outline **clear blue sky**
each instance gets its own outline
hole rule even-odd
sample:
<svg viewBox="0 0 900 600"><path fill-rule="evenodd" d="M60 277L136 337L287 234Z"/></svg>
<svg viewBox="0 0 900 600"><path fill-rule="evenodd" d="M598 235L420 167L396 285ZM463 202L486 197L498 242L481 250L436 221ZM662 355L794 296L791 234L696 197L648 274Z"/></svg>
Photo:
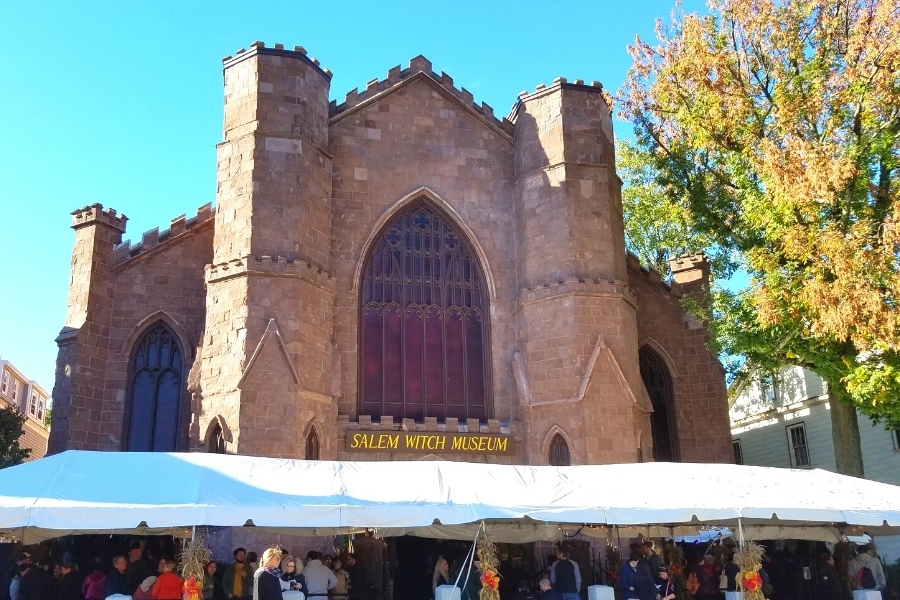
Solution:
<svg viewBox="0 0 900 600"><path fill-rule="evenodd" d="M215 199L215 144L220 141L222 118L221 58L256 41L304 47L334 73L330 97L340 100L347 91L386 76L388 69L423 53L437 72L443 71L503 116L521 91L560 77L600 81L614 94L631 63L625 47L638 35L653 40L654 19L667 18L675 0L584 0L559 2L511 1L322 2L170 1L145 2L97 1L38 1L0 3L0 37L5 45L0 67L0 282L0 354L49 391L53 385L56 346L53 340L64 323L72 238L70 211L97 201L129 216L127 237L137 242L144 230L166 227L171 219ZM684 0L685 9L706 11L701 0ZM630 127L618 122L617 135L630 135Z"/></svg>

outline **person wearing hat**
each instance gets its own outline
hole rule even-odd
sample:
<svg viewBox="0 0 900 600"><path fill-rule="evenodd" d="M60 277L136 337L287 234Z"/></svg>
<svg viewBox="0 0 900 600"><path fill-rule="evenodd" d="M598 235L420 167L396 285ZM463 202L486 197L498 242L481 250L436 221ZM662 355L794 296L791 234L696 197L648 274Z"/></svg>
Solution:
<svg viewBox="0 0 900 600"><path fill-rule="evenodd" d="M22 552L17 556L17 561L12 567L9 571L8 577L11 581L15 577L19 576L19 569L21 565L30 565L32 561L31 560L31 554L27 552Z"/></svg>
<svg viewBox="0 0 900 600"><path fill-rule="evenodd" d="M669 574L666 566L658 566L656 585L658 589L658 596L659 600L673 600L681 596L681 591L676 581L669 578Z"/></svg>

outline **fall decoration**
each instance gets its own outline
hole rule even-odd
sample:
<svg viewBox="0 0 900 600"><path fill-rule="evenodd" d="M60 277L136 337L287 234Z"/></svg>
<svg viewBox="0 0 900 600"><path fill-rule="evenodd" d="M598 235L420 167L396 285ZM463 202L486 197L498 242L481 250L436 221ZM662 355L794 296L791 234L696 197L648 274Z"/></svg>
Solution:
<svg viewBox="0 0 900 600"><path fill-rule="evenodd" d="M183 600L199 600L202 592L202 578L199 582L195 577L191 577L185 580L184 585L184 591Z"/></svg>
<svg viewBox="0 0 900 600"><path fill-rule="evenodd" d="M499 583L500 577L498 572L499 562L497 556L497 550L491 537L484 529L477 541L477 556L480 563L479 569L481 572L480 580L482 585L479 595L479 600L499 600Z"/></svg>
<svg viewBox="0 0 900 600"><path fill-rule="evenodd" d="M748 600L765 600L761 589L763 582L759 572L762 567L762 561L765 551L763 547L751 541L744 543L734 556L734 561L740 568L737 578L738 589L743 591L743 599Z"/></svg>
<svg viewBox="0 0 900 600"><path fill-rule="evenodd" d="M202 588L205 571L205 566L212 558L211 552L204 544L202 539L197 538L190 541L185 544L179 556L179 565L184 582L184 589L183 600L199 600L202 592Z"/></svg>

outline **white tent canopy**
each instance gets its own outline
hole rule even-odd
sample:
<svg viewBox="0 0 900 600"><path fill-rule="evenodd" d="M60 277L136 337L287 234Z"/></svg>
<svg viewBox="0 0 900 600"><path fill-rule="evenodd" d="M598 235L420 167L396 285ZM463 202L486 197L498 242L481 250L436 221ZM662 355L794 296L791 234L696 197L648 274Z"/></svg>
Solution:
<svg viewBox="0 0 900 600"><path fill-rule="evenodd" d="M562 467L494 465L444 461L380 462L309 461L197 453L126 453L70 451L0 471L0 533L26 540L78 532L155 532L195 526L253 526L323 535L371 527L383 535L412 533L439 536L438 526L460 526L487 520L499 532L498 541L506 537L551 539L560 526L573 530L586 523L585 534L609 535L613 526L625 532L648 532L646 525L661 525L666 532L695 530L700 524L736 526L739 518L748 532L763 527L755 537L786 537L771 535L786 528L831 530L827 540L845 525L858 525L875 532L900 531L900 487L814 470L796 470L716 464L654 463ZM468 537L464 528L458 528L459 537ZM445 529L441 537L454 535Z"/></svg>

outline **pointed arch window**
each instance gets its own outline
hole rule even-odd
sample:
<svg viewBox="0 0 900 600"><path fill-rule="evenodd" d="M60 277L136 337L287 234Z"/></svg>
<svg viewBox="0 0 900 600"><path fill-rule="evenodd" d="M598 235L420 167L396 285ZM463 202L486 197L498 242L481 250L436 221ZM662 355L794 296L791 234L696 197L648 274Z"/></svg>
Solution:
<svg viewBox="0 0 900 600"><path fill-rule="evenodd" d="M549 464L552 466L570 466L571 464L570 451L567 443L563 436L557 433L551 441L549 449Z"/></svg>
<svg viewBox="0 0 900 600"><path fill-rule="evenodd" d="M642 346L639 352L639 364L642 380L650 397L653 409L651 416L651 430L653 442L653 459L658 462L664 461L668 462L679 461L678 440L675 414L673 381L669 370L663 359L655 350L648 346Z"/></svg>
<svg viewBox="0 0 900 600"><path fill-rule="evenodd" d="M210 453L225 454L226 452L226 442L223 430L220 424L216 423L209 437L209 446L208 450Z"/></svg>
<svg viewBox="0 0 900 600"><path fill-rule="evenodd" d="M133 351L130 362L129 397L125 431L125 451L154 451L169 452L178 449L181 425L184 359L182 347L174 333L162 322L152 327L140 338Z"/></svg>
<svg viewBox="0 0 900 600"><path fill-rule="evenodd" d="M387 415L421 421L426 417L487 420L492 414L489 327L489 305L482 268L469 243L445 214L428 200L423 199L409 205L384 227L375 240L364 262L360 284L359 411L377 420Z"/></svg>
<svg viewBox="0 0 900 600"><path fill-rule="evenodd" d="M315 428L311 427L306 440L306 455L305 453L306 460L319 460L319 453L320 447L318 434Z"/></svg>

